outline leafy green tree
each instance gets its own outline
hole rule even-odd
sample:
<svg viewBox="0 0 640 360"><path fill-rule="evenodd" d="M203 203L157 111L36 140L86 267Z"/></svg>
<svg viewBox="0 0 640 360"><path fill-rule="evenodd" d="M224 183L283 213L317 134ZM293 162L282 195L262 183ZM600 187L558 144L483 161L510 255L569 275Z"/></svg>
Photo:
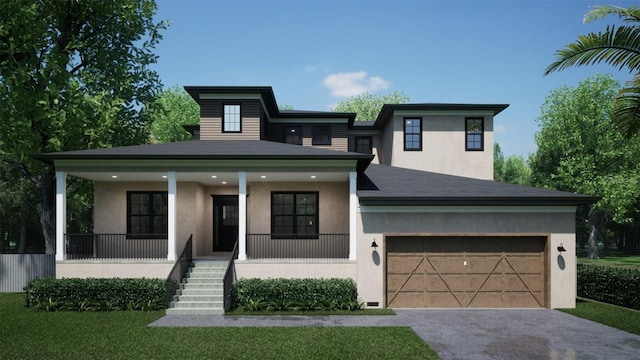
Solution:
<svg viewBox="0 0 640 360"><path fill-rule="evenodd" d="M627 24L620 26L609 25L604 32L590 33L579 37L575 42L568 45L555 53L557 60L548 66L544 75L574 66L592 65L597 63L604 62L620 69L627 69L634 74L634 78L625 84L624 88L620 90L616 98L612 114L615 122L627 138L640 133L640 8L633 6L627 8L611 5L606 6L595 6L584 16L584 22L586 23L612 15L620 18Z"/></svg>
<svg viewBox="0 0 640 360"><path fill-rule="evenodd" d="M278 107L280 111L287 110L294 110L294 107L292 105L286 104L281 104L283 105L278 105Z"/></svg>
<svg viewBox="0 0 640 360"><path fill-rule="evenodd" d="M610 76L599 75L582 81L576 88L565 86L550 92L542 108L538 121L540 127L535 137L538 149L530 158L534 185L547 188L593 195L601 198L597 203L589 208L586 220L589 227L589 238L588 242L589 258L598 258L597 241L602 240L607 247L606 230L610 222L622 224L630 221L634 215L640 196L640 166L636 155L640 153L640 136L624 142L621 132L612 124L611 116L620 85Z"/></svg>
<svg viewBox="0 0 640 360"><path fill-rule="evenodd" d="M152 51L161 38L160 33L166 26L164 22L156 23L152 20L157 6L153 0L78 1L74 0L2 0L0 4L0 160L12 167L32 184L32 190L39 194L41 213L40 220L48 254L55 254L55 174L53 168L32 159L30 155L47 152L125 145L144 142L148 137L148 130L139 110L150 101L160 87L159 77L150 68L157 58Z"/></svg>
<svg viewBox="0 0 640 360"><path fill-rule="evenodd" d="M372 121L376 119L384 104L401 104L409 102L409 97L405 94L399 91L393 91L392 93L381 95L372 94L368 92L343 100L339 101L337 105L331 110L337 112L347 112L356 113L356 120L365 121Z"/></svg>
<svg viewBox="0 0 640 360"><path fill-rule="evenodd" d="M522 156L518 155L511 155L505 159L504 155L502 152L499 143L494 143L494 180L496 181L521 185L531 185L531 170L526 159Z"/></svg>
<svg viewBox="0 0 640 360"><path fill-rule="evenodd" d="M183 125L195 125L199 124L199 115L200 109L198 105L185 90L175 85L174 87L163 90L151 104L145 110L145 116L149 117L150 125L150 142L155 143L163 143L189 140L190 134L184 129Z"/></svg>

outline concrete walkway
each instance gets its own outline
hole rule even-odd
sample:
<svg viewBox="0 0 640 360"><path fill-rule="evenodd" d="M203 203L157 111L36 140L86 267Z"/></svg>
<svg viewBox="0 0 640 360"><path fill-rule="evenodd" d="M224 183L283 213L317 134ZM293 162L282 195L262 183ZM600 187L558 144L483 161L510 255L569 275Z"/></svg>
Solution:
<svg viewBox="0 0 640 360"><path fill-rule="evenodd" d="M557 311L541 309L506 309L424 310L405 309L396 311L397 316L205 316L168 315L148 325L159 327L225 327L330 326L409 326L437 352L443 360L456 359L515 359L519 360L536 359L640 359L640 337L623 331Z"/></svg>

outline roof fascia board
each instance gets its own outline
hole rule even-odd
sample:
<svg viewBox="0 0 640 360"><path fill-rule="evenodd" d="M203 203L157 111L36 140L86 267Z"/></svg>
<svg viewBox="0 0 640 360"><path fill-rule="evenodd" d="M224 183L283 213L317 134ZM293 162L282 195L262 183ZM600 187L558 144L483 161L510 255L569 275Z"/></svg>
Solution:
<svg viewBox="0 0 640 360"><path fill-rule="evenodd" d="M175 169L188 168L202 168L208 171L212 168L216 168L220 167L237 169L258 167L265 168L287 168L287 169L304 167L307 168L324 168L328 167L337 168L355 168L358 161L354 159L346 159L342 160L334 159L262 159L207 159L199 160L174 158L176 159L155 159L157 160L143 159L65 159L55 160L55 164L56 168L61 170L72 169L76 171L89 168L95 169L110 168L136 168L140 169L153 168Z"/></svg>
<svg viewBox="0 0 640 360"><path fill-rule="evenodd" d="M347 118L325 118L320 117L316 118L285 118L287 119L279 118L275 118L269 119L270 123L278 123L282 124L293 123L291 124L298 123L310 124L341 123L347 123L349 119Z"/></svg>
<svg viewBox="0 0 640 360"><path fill-rule="evenodd" d="M366 213L575 213L576 206L360 206L357 212Z"/></svg>
<svg viewBox="0 0 640 360"><path fill-rule="evenodd" d="M394 110L393 114L399 116L412 116L419 115L423 116L436 115L475 116L494 116L494 112L491 110Z"/></svg>
<svg viewBox="0 0 640 360"><path fill-rule="evenodd" d="M349 129L346 134L358 136L361 135L380 135L383 133L382 130L368 129Z"/></svg>

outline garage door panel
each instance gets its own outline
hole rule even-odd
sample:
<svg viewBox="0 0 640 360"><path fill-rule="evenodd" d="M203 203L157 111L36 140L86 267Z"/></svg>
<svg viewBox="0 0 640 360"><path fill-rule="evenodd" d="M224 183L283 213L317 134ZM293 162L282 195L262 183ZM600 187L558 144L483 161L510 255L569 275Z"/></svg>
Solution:
<svg viewBox="0 0 640 360"><path fill-rule="evenodd" d="M390 273L411 273L415 271L424 272L424 256L400 256L394 255L393 259L390 258L387 265L387 271Z"/></svg>
<svg viewBox="0 0 640 360"><path fill-rule="evenodd" d="M387 237L387 307L435 307L442 308L475 307L493 308L500 307L536 307L545 306L546 293L545 274L545 250L546 238L542 237L480 237Z"/></svg>
<svg viewBox="0 0 640 360"><path fill-rule="evenodd" d="M403 308L412 308L419 307L425 303L425 294L423 290L418 292L401 292L399 293L387 292L387 299L391 302L387 304L388 307Z"/></svg>
<svg viewBox="0 0 640 360"><path fill-rule="evenodd" d="M465 261L463 256L454 255L446 257L442 256L431 257L427 254L428 264L429 264L428 268L432 268L434 272L441 273L463 273L465 270L464 261Z"/></svg>
<svg viewBox="0 0 640 360"><path fill-rule="evenodd" d="M522 273L539 273L543 271L543 262L541 257L534 257L530 256L526 257L520 256L509 256L508 259L509 265L512 266L515 272Z"/></svg>
<svg viewBox="0 0 640 360"><path fill-rule="evenodd" d="M466 261L465 271L469 273L488 273L493 271L496 269L496 265L500 265L502 257L498 255L492 256L489 255L485 256L469 256L462 262Z"/></svg>
<svg viewBox="0 0 640 360"><path fill-rule="evenodd" d="M546 239L543 237L528 237L524 238L518 237L508 237L504 239L504 251L510 253L540 253L544 252L545 245Z"/></svg>
<svg viewBox="0 0 640 360"><path fill-rule="evenodd" d="M505 302L508 307L540 307L542 296L541 292L537 296L528 292L512 292L504 294L505 298Z"/></svg>
<svg viewBox="0 0 640 360"><path fill-rule="evenodd" d="M465 247L465 243L464 239L451 237L432 237L429 242L425 242L424 249L429 253L435 254L440 253L445 254L458 253L462 253ZM424 241L424 238L421 239Z"/></svg>
<svg viewBox="0 0 640 360"><path fill-rule="evenodd" d="M483 291L475 294L469 303L467 307L472 308L497 308L504 307L503 294L501 291Z"/></svg>
<svg viewBox="0 0 640 360"><path fill-rule="evenodd" d="M427 301L424 307L437 308L458 308L463 307L459 303L453 293L446 291L448 292L429 292L426 296Z"/></svg>

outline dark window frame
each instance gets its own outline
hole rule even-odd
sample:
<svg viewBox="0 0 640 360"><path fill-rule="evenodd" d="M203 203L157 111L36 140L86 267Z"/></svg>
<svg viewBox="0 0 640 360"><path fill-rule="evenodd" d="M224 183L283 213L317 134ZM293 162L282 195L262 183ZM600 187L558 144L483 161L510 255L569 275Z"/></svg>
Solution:
<svg viewBox="0 0 640 360"><path fill-rule="evenodd" d="M312 145L331 145L332 143L332 127L328 125L314 125L312 128ZM316 138L317 134L320 130L321 129L326 129L326 133L327 139L325 140L317 140Z"/></svg>
<svg viewBox="0 0 640 360"><path fill-rule="evenodd" d="M371 136L354 136L354 152L366 154L372 154L373 137ZM359 149L359 145L358 141L360 140L368 140L368 148L366 152L358 151Z"/></svg>
<svg viewBox="0 0 640 360"><path fill-rule="evenodd" d="M290 238L299 239L314 239L318 238L319 232L319 203L320 201L319 192L315 191L272 191L271 194L270 214L271 220L271 237L274 239L286 239ZM298 232L297 219L298 216L303 216L310 217L306 214L298 214L299 210L297 207L297 195L315 195L316 204L315 205L315 214L310 215L315 217L314 232L310 234ZM293 195L293 214L280 214L276 215L274 209L274 205L287 205L285 204L276 204L274 200L276 195ZM292 217L292 225L293 233L276 232L275 229L276 216L288 216Z"/></svg>
<svg viewBox="0 0 640 360"><path fill-rule="evenodd" d="M222 113L222 132L225 133L242 133L242 108L241 104L237 103L225 103L227 104L223 104ZM227 112L226 110L228 106L237 106L238 108L238 130L228 130L227 127Z"/></svg>
<svg viewBox="0 0 640 360"><path fill-rule="evenodd" d="M288 125L283 128L283 143L298 145L303 145L303 127L300 125ZM287 136L291 129L296 129L299 139L299 141L294 143L292 142L287 142Z"/></svg>
<svg viewBox="0 0 640 360"><path fill-rule="evenodd" d="M403 117L403 137L404 151L422 151L423 136L422 135L422 123L423 119L420 117ZM407 120L418 120L419 126L418 133L413 132L407 133ZM418 148L412 147L408 147L407 140L407 135L414 135L412 136L418 135Z"/></svg>
<svg viewBox="0 0 640 360"><path fill-rule="evenodd" d="M141 237L137 235L144 235L144 238L167 238L168 232L168 191L127 191L126 195L127 207L127 238L134 239ZM146 214L132 214L132 195L148 195L147 201L148 210ZM138 217L142 218L147 217L148 225L147 231L135 232L132 229L132 220L134 217ZM164 214L159 214L155 211L158 204L154 203L155 195L162 195L162 204L159 205L166 207ZM163 218L166 225L163 232L156 232L154 225L157 217L159 219Z"/></svg>
<svg viewBox="0 0 640 360"><path fill-rule="evenodd" d="M484 151L484 117L466 117L465 120L465 151ZM480 133L470 133L470 121L480 121ZM480 139L478 145L478 141L474 139L470 141L470 137L474 137L478 136L479 134ZM474 146L470 147L471 142Z"/></svg>

